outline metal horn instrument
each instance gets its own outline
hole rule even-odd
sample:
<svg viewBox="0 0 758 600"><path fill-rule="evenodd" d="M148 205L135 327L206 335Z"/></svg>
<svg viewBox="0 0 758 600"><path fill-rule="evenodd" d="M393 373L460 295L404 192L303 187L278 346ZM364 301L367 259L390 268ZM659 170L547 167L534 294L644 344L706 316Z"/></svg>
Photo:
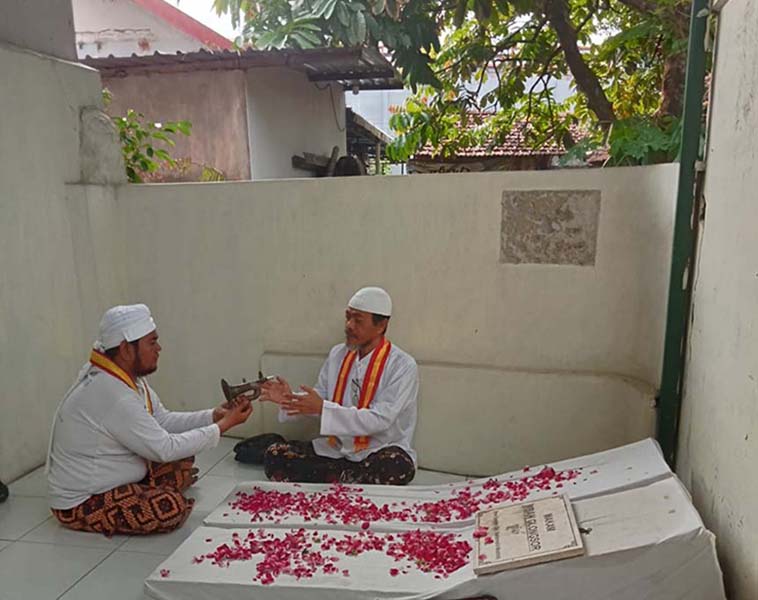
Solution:
<svg viewBox="0 0 758 600"><path fill-rule="evenodd" d="M236 385L230 385L225 379L221 379L221 387L226 400L231 403L237 397L244 394L253 401L261 395L261 385L272 378L270 377L264 377L261 371L257 381L246 382L243 377L243 383Z"/></svg>

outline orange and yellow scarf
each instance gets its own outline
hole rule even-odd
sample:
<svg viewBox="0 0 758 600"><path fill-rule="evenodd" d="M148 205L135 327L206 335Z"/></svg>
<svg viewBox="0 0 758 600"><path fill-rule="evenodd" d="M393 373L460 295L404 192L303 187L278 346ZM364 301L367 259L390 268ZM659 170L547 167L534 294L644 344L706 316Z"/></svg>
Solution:
<svg viewBox="0 0 758 600"><path fill-rule="evenodd" d="M153 413L153 406L148 385L138 386L132 377L111 360L104 354L96 350L92 350L90 357L90 363L119 380L129 387L139 395L141 387L145 393L145 403L147 412L152 415Z"/></svg>
<svg viewBox="0 0 758 600"><path fill-rule="evenodd" d="M369 408L374 396L388 359L391 347L390 341L383 338L381 343L374 351L369 363L365 378L363 383L357 408L362 409ZM357 351L351 350L346 353L341 365L332 401L342 406L349 375L357 355ZM354 446L356 452L368 449L370 436L354 436ZM339 444L335 436L330 436L329 442L334 448Z"/></svg>

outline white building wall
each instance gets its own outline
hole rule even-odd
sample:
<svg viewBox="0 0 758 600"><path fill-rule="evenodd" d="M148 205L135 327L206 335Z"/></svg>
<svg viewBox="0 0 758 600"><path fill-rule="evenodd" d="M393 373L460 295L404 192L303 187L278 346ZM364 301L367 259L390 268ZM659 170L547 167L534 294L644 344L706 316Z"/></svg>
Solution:
<svg viewBox="0 0 758 600"><path fill-rule="evenodd" d="M78 55L81 59L88 55L94 57L145 55L155 53L193 52L205 47L200 41L176 29L138 6L129 0L73 0L73 11Z"/></svg>
<svg viewBox="0 0 758 600"><path fill-rule="evenodd" d="M309 82L305 74L286 68L258 68L247 71L247 101L251 170L252 180L311 177L310 172L292 168L292 155L301 155L305 152L329 156L334 145L340 147L340 156L346 152L345 111L344 96L339 85Z"/></svg>
<svg viewBox="0 0 758 600"><path fill-rule="evenodd" d="M758 475L758 291L758 171L755 164L758 159L758 69L753 55L758 44L758 6L754 0L731 0L724 6L719 23L719 36L705 189L706 213L697 269L690 345L683 404L677 471L689 488L707 526L716 534L730 599L753 600L758 597Z"/></svg>

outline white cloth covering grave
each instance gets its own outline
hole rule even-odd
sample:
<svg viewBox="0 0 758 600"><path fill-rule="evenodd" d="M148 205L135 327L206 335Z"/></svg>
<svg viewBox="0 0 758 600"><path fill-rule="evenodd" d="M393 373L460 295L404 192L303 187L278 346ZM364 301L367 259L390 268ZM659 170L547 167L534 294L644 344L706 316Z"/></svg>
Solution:
<svg viewBox="0 0 758 600"><path fill-rule="evenodd" d="M580 473L571 481L553 482L548 490L533 489L526 499L533 500L566 492L572 500L584 499L603 494L630 489L671 477L672 473L665 461L656 442L648 439L621 447L583 457L555 462L550 465L556 472L574 470ZM252 493L256 490L309 495L328 494L333 489L330 485L281 483L254 481L238 484L228 496L204 521L205 525L217 527L249 527L264 523L266 527L338 527L355 530L362 528L362 522L346 525L340 522L332 524L322 517L306 521L302 515L294 513L274 518L268 514L255 515L231 507L239 493ZM397 511L421 503L434 502L454 497L464 491L486 493L487 482L493 479L500 481L512 481L536 475L543 466L532 466L528 471L521 470L497 476L444 485L403 487L393 486L354 486L361 496L379 507L386 505ZM385 531L402 530L418 527L421 523L381 520L370 523L372 529ZM473 516L436 523L424 522L423 527L436 528L466 527L473 524Z"/></svg>
<svg viewBox="0 0 758 600"><path fill-rule="evenodd" d="M207 560L199 564L193 562L194 558L211 552L223 543L232 544L234 534L244 538L250 530L246 527L234 528L201 527L146 579L145 590L149 597L162 600L230 600L242 597L253 597L257 600L301 600L307 597L321 600L428 599L453 600L488 594L502 600L509 598L530 598L534 600L622 600L686 598L690 600L723 600L725 596L715 550L714 536L705 529L686 492L676 477L670 476L657 481L642 483L638 486L574 499L574 508L587 551L585 556L478 577L474 575L471 561L446 578L437 579L433 575L397 562L382 551L367 551L354 556L339 555L338 572L299 579L282 573L269 586L253 581L261 554L219 568ZM446 532L473 545L474 526L464 526ZM306 534L341 538L356 532L308 529ZM263 531L279 538L289 533L281 527ZM389 570L399 567L405 572L392 576ZM400 535L377 532L379 536Z"/></svg>

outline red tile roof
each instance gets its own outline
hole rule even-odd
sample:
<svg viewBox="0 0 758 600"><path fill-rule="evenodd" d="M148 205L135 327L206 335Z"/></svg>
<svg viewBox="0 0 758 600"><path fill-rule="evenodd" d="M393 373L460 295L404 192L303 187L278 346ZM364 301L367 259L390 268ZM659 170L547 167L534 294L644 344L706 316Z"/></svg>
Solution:
<svg viewBox="0 0 758 600"><path fill-rule="evenodd" d="M206 46L210 48L228 50L233 47L233 42L175 7L162 0L133 0L135 4L177 29L201 42Z"/></svg>
<svg viewBox="0 0 758 600"><path fill-rule="evenodd" d="M483 145L459 149L454 155L443 159L441 155L436 155L431 145L427 145L414 155L413 160L446 160L462 158L506 157L543 156L559 156L565 154L566 150L552 139L535 148L532 141L527 139L528 125L524 123L516 123L499 143L487 143ZM472 118L472 126L478 119ZM574 131L575 136L578 131Z"/></svg>

